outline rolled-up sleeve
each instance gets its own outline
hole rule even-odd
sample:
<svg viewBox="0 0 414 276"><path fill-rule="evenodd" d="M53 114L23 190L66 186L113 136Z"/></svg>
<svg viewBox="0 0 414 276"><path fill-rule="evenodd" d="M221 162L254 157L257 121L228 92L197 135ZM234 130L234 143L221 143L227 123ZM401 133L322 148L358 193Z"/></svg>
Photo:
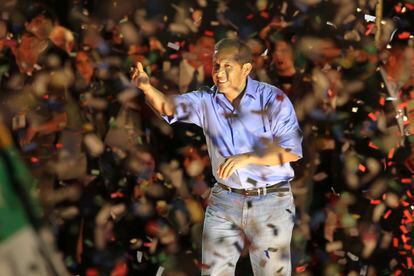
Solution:
<svg viewBox="0 0 414 276"><path fill-rule="evenodd" d="M287 149L301 158L302 156L302 132L299 126L295 112L292 104L288 98L284 93L277 89L270 97L267 104L268 112L270 119L270 123L271 129L273 136L278 143L281 148Z"/></svg>
<svg viewBox="0 0 414 276"><path fill-rule="evenodd" d="M202 108L203 104L203 91L195 91L184 94L178 95L173 96L173 100L175 105L175 111L173 115L171 116L162 115L163 118L167 123L172 124L175 122L179 122L192 123L202 127L203 117L203 112Z"/></svg>

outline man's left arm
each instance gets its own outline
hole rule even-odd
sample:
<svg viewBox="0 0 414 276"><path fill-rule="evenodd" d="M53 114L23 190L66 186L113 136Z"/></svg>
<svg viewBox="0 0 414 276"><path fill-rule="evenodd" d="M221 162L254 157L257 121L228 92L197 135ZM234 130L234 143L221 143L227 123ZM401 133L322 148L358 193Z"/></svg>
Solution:
<svg viewBox="0 0 414 276"><path fill-rule="evenodd" d="M226 158L224 162L219 166L217 173L219 177L224 179L229 177L236 170L245 166L254 164L255 165L263 165L274 166L281 165L288 162L294 162L300 159L302 157L286 149L285 149L275 144L272 144L267 147L262 154L255 152L250 152L236 155Z"/></svg>
<svg viewBox="0 0 414 276"><path fill-rule="evenodd" d="M228 157L219 167L217 173L220 178L227 178L237 169L250 165L262 165L275 166L290 162L294 162L298 160L302 157L302 146L301 148L302 136L301 131L299 127L293 106L286 95L276 90L274 97L270 99L268 107L268 115L270 120L271 130L275 140L266 144L263 151L257 152L249 152Z"/></svg>

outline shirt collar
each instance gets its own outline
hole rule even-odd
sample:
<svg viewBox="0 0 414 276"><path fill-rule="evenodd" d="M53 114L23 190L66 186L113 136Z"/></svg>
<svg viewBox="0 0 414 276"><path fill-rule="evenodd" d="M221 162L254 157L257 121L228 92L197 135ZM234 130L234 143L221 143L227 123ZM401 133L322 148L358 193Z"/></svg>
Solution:
<svg viewBox="0 0 414 276"><path fill-rule="evenodd" d="M245 91L245 94L255 99L256 99L256 95L257 85L258 87L257 81L253 80L249 75L247 78L247 83ZM213 92L213 97L216 98L218 93L218 89L216 85L215 85L211 87L211 89Z"/></svg>

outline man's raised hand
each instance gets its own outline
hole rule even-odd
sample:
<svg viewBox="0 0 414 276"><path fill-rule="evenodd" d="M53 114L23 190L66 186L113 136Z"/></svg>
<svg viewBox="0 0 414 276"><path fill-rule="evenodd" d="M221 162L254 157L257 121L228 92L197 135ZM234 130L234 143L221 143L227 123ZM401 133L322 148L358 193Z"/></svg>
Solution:
<svg viewBox="0 0 414 276"><path fill-rule="evenodd" d="M145 92L151 87L150 80L148 75L144 70L143 66L141 62L137 62L131 78L136 87L144 91Z"/></svg>

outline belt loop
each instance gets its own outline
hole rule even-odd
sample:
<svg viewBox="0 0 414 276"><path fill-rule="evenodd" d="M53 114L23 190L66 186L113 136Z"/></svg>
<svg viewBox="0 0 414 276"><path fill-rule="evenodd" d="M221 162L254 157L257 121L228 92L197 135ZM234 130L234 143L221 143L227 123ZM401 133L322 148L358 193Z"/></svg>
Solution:
<svg viewBox="0 0 414 276"><path fill-rule="evenodd" d="M261 189L259 187L258 191L258 195L259 197L261 193Z"/></svg>
<svg viewBox="0 0 414 276"><path fill-rule="evenodd" d="M267 189L265 186L263 189L263 195L265 196L267 193Z"/></svg>

